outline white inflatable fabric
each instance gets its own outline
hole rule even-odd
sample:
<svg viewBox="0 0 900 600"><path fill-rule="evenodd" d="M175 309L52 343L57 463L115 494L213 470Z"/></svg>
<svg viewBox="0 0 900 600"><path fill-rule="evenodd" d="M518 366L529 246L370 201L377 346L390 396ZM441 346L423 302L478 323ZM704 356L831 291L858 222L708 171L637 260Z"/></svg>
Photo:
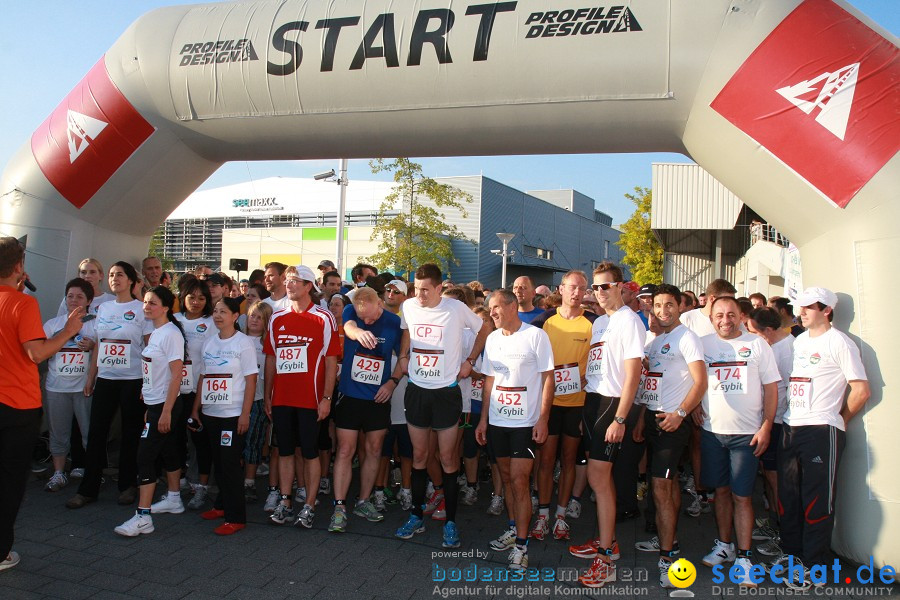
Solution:
<svg viewBox="0 0 900 600"><path fill-rule="evenodd" d="M841 292L835 323L860 343L873 394L864 415L851 424L841 471L834 549L858 561L900 566L900 482L894 470L900 377L893 327L885 327L898 291L900 199L900 65L897 39L844 3L827 0L706 0L702 2L635 0L603 5L543 0L393 3L386 0L322 2L264 0L164 8L147 14L132 25L13 158L0 179L0 221L7 232L29 236L28 272L40 287L41 305L55 307L63 283L81 258L93 255L105 263L141 258L157 225L224 161L239 160L666 151L687 153L800 247L805 281Z"/></svg>

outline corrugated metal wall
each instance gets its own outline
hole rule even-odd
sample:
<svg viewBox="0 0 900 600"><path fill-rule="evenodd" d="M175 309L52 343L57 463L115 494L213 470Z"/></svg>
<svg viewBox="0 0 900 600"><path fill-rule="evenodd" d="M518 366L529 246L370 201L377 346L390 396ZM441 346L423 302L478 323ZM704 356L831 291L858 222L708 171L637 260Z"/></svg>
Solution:
<svg viewBox="0 0 900 600"><path fill-rule="evenodd" d="M669 253L665 253L663 278L664 282L675 285L681 290L690 290L698 294L703 293L710 282L716 278L714 274L714 260L707 258L690 255ZM737 257L723 256L723 277L730 282L735 283Z"/></svg>
<svg viewBox="0 0 900 600"><path fill-rule="evenodd" d="M650 226L654 229L718 229L729 230L734 227L743 204L733 193L698 165L694 164L662 163L652 163L652 178L653 200Z"/></svg>

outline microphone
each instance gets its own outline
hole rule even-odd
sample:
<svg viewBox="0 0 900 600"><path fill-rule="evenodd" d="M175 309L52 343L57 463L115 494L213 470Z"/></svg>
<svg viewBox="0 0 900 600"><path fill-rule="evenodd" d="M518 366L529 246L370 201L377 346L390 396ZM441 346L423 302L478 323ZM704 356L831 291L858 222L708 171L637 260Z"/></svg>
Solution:
<svg viewBox="0 0 900 600"><path fill-rule="evenodd" d="M36 292L37 290L36 286L26 277L24 281L24 284L26 288L32 292Z"/></svg>

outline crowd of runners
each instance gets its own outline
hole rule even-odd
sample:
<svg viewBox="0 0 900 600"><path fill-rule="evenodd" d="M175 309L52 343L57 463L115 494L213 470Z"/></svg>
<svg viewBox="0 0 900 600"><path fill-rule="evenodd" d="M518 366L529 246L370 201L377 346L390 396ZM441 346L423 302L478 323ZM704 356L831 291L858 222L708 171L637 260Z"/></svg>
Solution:
<svg viewBox="0 0 900 600"><path fill-rule="evenodd" d="M47 360L42 395L53 465L45 490L57 493L79 482L65 506L74 510L100 500L105 468L117 466L118 504L137 508L114 532L124 536L151 534L158 514L198 510L220 536L245 529L248 509L268 511L272 524L307 528L327 517L329 532L345 532L354 518L382 522L388 505L398 504L409 516L392 535L405 540L423 532L428 520L442 523L444 548L459 548L458 505L474 506L483 483L490 491L489 514L507 517L494 540L465 540L508 555L509 569L528 569L528 544L570 540L570 522L593 502L598 528L588 540L571 540L570 554L591 561L579 581L590 588L616 581L617 522L639 516L638 499L647 499L646 530L654 537L636 544L634 551L659 553L659 585L670 588L669 565L679 556L678 519L714 512L718 533L709 553L695 559L710 567L730 562L739 567L739 584L754 587L750 569L759 561L793 588L808 588L810 568L829 562L837 467L844 447L846 426L868 399L869 388L856 343L831 325L838 297L826 288L810 287L794 298L737 297L733 284L715 279L700 296L671 286L627 282L620 266L604 261L591 273L569 271L555 290L519 276L509 289L486 290L477 282L455 285L433 263L419 266L410 282L359 263L346 283L329 260L314 269L271 262L239 282L203 266L173 282L156 257L147 257L139 270L123 260L108 268L88 257L65 287L58 315L37 331L4 334L0 354L8 369L16 368L14 343L46 345L42 352L23 351L32 364ZM0 244L0 319L23 300L24 267L6 237ZM0 525L0 569L14 566L11 511ZM0 382L0 411L38 409L16 401L15 378ZM760 473L767 514L756 519L753 494ZM108 440L118 421L118 463L109 465ZM157 497L160 477L168 489ZM263 494L256 479L269 482Z"/></svg>

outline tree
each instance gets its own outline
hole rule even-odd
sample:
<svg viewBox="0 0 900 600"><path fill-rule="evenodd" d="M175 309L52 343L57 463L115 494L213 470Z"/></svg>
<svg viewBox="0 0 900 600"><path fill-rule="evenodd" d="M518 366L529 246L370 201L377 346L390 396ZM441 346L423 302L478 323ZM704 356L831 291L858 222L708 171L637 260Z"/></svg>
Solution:
<svg viewBox="0 0 900 600"><path fill-rule="evenodd" d="M616 245L624 252L623 263L627 265L631 271L633 280L643 284L652 283L657 284L662 283L663 275L663 249L650 228L650 220L652 197L650 188L634 187L636 194L625 194L625 197L635 204L636 208L634 212L622 227L622 234Z"/></svg>
<svg viewBox="0 0 900 600"><path fill-rule="evenodd" d="M373 173L392 172L396 185L380 206L375 227L369 241L379 240L378 252L365 259L381 270L398 270L410 275L419 265L430 262L441 265L458 264L451 249L451 240L459 240L475 243L455 226L447 224L445 215L440 209L458 210L464 218L468 217L464 204L473 201L470 194L446 184L442 184L422 175L422 166L405 158L397 158L390 162L380 159L369 161ZM425 196L431 203L423 202ZM389 215L399 209L399 214Z"/></svg>

